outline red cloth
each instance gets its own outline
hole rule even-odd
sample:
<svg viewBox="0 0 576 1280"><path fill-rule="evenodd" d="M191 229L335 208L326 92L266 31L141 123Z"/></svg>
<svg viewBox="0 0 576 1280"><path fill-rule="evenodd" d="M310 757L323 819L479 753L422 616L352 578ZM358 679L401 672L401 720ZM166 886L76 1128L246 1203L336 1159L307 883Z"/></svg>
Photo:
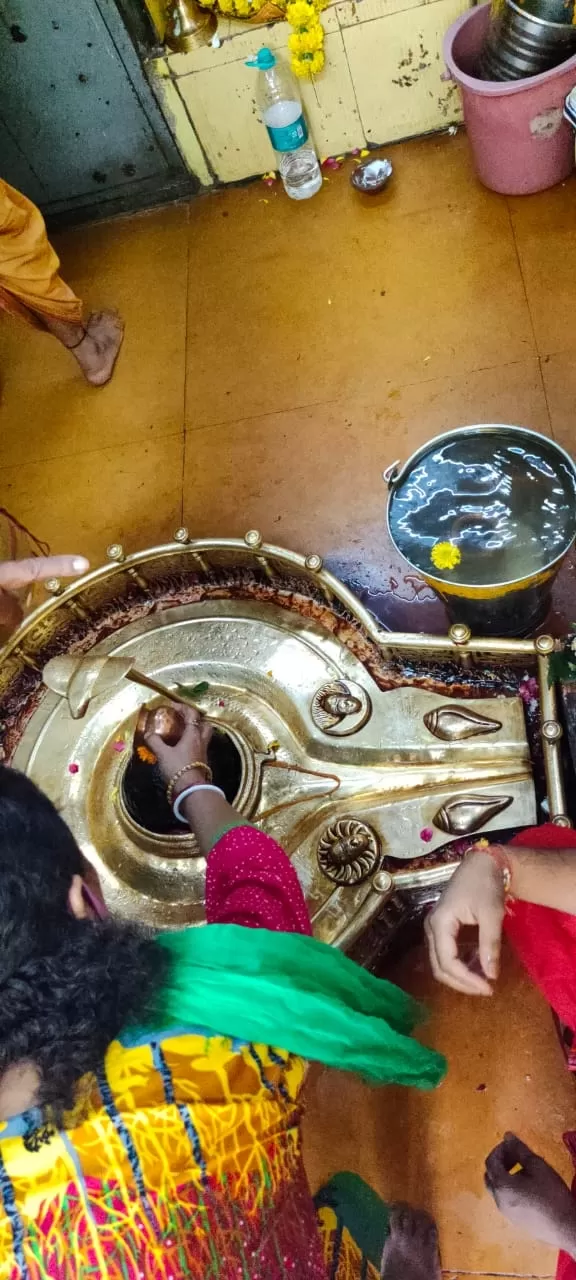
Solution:
<svg viewBox="0 0 576 1280"><path fill-rule="evenodd" d="M576 1032L576 916L533 904L515 901L506 920L506 932L527 971L563 1023ZM576 849L576 831L549 824L522 832L511 843L521 846L546 849L559 848ZM556 1280L576 1280L576 1262L561 1252L559 1256ZM576 1167L576 1133L566 1133L564 1139ZM572 1189L576 1197L576 1177Z"/></svg>
<svg viewBox="0 0 576 1280"><path fill-rule="evenodd" d="M565 913L529 903L514 902L506 919L506 932L531 977L564 1023L576 1031L576 917ZM576 848L576 831L549 824L523 832L513 840L512 844L543 849L558 848Z"/></svg>
<svg viewBox="0 0 576 1280"><path fill-rule="evenodd" d="M296 873L286 853L271 837L251 827L234 827L216 842L207 859L206 884L206 910L207 922L213 924L236 924L250 927L312 935L312 930L305 898Z"/></svg>

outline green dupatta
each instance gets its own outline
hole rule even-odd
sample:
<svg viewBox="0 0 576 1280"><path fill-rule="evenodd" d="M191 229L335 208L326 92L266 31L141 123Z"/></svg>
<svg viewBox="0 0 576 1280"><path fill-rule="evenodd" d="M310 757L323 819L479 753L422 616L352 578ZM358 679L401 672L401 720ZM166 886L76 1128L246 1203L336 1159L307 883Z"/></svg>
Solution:
<svg viewBox="0 0 576 1280"><path fill-rule="evenodd" d="M436 1087L446 1074L445 1057L411 1039L409 1035L424 1013L419 1005L395 985L373 976L335 949L308 936L248 928L237 925L211 925L160 935L156 942L171 957L167 978L139 1030L164 1034L172 1028L196 1027L235 1039L267 1044L338 1069L353 1071L372 1084L394 1082L426 1089Z"/></svg>

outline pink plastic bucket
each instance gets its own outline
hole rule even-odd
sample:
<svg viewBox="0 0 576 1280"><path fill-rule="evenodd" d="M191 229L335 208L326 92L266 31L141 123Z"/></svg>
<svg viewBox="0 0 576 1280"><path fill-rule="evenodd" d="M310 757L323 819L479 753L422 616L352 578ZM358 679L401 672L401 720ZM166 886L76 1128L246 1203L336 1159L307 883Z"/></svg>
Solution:
<svg viewBox="0 0 576 1280"><path fill-rule="evenodd" d="M488 188L504 194L527 194L551 187L569 176L574 166L574 133L562 114L565 97L576 84L576 55L556 67L533 77L509 82L483 81L473 74L488 26L490 3L464 13L449 29L444 40L444 58L449 75L461 88L465 121L476 170L480 179Z"/></svg>

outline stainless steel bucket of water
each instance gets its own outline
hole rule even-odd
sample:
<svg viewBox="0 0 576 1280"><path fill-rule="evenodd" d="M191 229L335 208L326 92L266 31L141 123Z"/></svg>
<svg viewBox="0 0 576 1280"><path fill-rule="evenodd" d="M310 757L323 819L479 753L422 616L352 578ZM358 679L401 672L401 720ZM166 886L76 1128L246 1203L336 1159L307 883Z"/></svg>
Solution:
<svg viewBox="0 0 576 1280"><path fill-rule="evenodd" d="M561 0L530 0L525 4L519 4L512 0L494 0L487 37L480 57L478 70L480 78L495 81L510 81L540 74L556 66L573 55L576 49L576 27L573 22L574 12L573 0L567 5Z"/></svg>
<svg viewBox="0 0 576 1280"><path fill-rule="evenodd" d="M549 610L551 588L558 569L576 538L576 467L569 455L549 438L523 428L495 423L464 427L435 438L415 453L404 465L395 464L383 473L389 488L387 516L389 534L398 551L444 601L451 621L466 623L476 635L519 636L533 632L544 621Z"/></svg>

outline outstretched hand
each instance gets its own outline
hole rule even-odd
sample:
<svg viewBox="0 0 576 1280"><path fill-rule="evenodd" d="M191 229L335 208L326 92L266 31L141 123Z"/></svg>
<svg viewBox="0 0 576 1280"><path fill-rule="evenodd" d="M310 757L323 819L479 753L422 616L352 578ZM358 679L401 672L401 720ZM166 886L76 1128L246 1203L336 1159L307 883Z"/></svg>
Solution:
<svg viewBox="0 0 576 1280"><path fill-rule="evenodd" d="M207 763L207 751L213 730L212 724L204 718L198 710L182 705L178 709L185 722L182 734L176 745L168 745L158 733L145 733L145 741L156 757L164 779L167 783L177 772L193 762ZM182 781L183 787L189 784L189 778Z"/></svg>
<svg viewBox="0 0 576 1280"><path fill-rule="evenodd" d="M485 1182L499 1209L508 1220L525 1231L533 1238L576 1256L576 1203L568 1187L563 1180L547 1162L536 1154L512 1133L507 1133L503 1141L491 1152L486 1161Z"/></svg>
<svg viewBox="0 0 576 1280"><path fill-rule="evenodd" d="M476 995L492 995L491 982L498 978L499 971L502 929L505 912L505 897L502 873L489 855L479 851L468 855L449 883L437 905L427 918L425 928L431 966L437 980L459 992ZM484 976L474 971L460 959L458 952L459 936L462 926L478 926L479 940L479 959Z"/></svg>
<svg viewBox="0 0 576 1280"><path fill-rule="evenodd" d="M70 555L32 557L14 561L7 561L0 563L0 627L10 630L17 626L22 617L22 609L20 603L12 594L38 582L53 578L77 576L88 571L90 562L83 557Z"/></svg>

